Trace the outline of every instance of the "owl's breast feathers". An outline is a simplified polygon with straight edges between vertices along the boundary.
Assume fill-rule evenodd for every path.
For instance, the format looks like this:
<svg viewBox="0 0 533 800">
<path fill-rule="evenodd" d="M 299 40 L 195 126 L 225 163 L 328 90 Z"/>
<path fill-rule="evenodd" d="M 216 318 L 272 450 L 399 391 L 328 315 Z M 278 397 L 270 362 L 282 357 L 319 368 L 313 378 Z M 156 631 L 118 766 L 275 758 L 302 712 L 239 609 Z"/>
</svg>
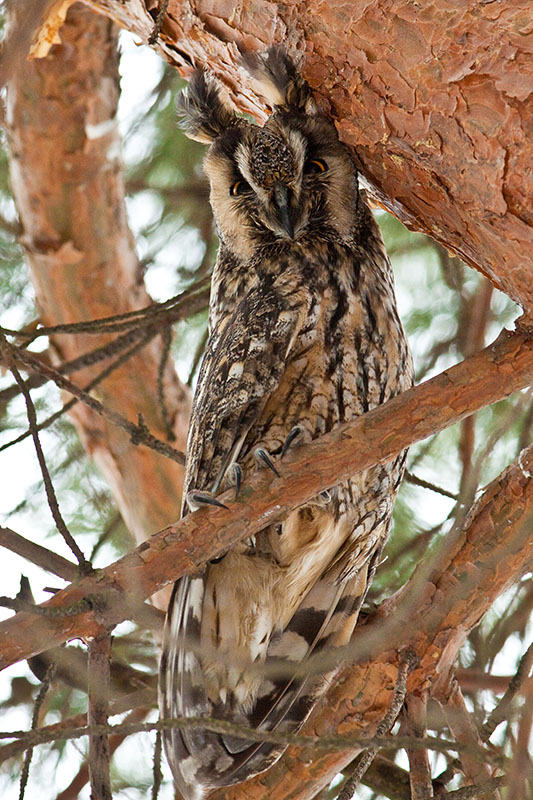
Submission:
<svg viewBox="0 0 533 800">
<path fill-rule="evenodd" d="M 201 371 L 189 434 L 186 490 L 219 488 L 231 463 L 237 460 L 245 474 L 254 468 L 254 450 L 260 445 L 276 457 L 293 426 L 302 428 L 300 445 L 371 409 L 412 385 L 412 368 L 408 348 L 396 311 L 391 272 L 377 228 L 370 217 L 363 248 L 320 239 L 263 252 L 254 268 L 226 270 L 220 263 L 215 271 L 211 313 L 211 336 Z M 283 524 L 235 547 L 220 563 L 210 565 L 201 576 L 181 579 L 176 586 L 169 612 L 162 668 L 162 703 L 165 716 L 212 715 L 268 730 L 294 730 L 303 722 L 325 678 L 260 671 L 277 660 L 301 662 L 326 645 L 347 643 L 389 530 L 393 504 L 403 472 L 404 456 L 389 464 L 380 465 L 331 488 L 328 494 L 289 514 Z M 191 785 L 215 786 L 235 783 L 267 767 L 283 749 L 201 730 L 173 729 L 166 743 L 177 782 L 191 795 Z M 227 299 L 230 292 L 240 292 L 232 306 Z"/>
</svg>

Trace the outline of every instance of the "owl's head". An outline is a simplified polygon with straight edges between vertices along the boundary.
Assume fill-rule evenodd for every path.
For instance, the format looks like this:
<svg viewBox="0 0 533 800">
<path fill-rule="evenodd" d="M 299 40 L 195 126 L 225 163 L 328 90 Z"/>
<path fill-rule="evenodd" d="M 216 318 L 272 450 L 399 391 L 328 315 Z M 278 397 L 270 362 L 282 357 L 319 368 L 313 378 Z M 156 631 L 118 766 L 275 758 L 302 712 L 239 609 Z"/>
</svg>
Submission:
<svg viewBox="0 0 533 800">
<path fill-rule="evenodd" d="M 247 261 L 259 248 L 273 243 L 290 242 L 321 238 L 351 241 L 356 224 L 358 203 L 357 170 L 348 149 L 340 142 L 334 125 L 325 115 L 318 113 L 310 89 L 282 48 L 276 47 L 269 50 L 264 56 L 247 58 L 246 65 L 252 74 L 257 92 L 263 95 L 273 107 L 273 112 L 262 127 L 253 124 L 235 114 L 225 90 L 215 78 L 204 71 L 196 71 L 178 103 L 183 127 L 189 137 L 210 145 L 203 165 L 211 186 L 210 198 L 220 238 L 236 257 Z"/>
</svg>

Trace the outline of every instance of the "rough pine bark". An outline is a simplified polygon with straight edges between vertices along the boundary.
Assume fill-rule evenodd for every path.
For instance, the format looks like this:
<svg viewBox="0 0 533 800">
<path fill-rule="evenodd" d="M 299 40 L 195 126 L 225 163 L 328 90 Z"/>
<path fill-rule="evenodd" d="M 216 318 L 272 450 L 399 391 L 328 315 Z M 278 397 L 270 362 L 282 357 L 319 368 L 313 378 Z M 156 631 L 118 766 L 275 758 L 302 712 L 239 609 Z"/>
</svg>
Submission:
<svg viewBox="0 0 533 800">
<path fill-rule="evenodd" d="M 356 149 L 364 176 L 369 180 L 379 201 L 409 227 L 427 233 L 481 272 L 530 313 L 533 305 L 531 250 L 533 243 L 532 174 L 533 148 L 530 101 L 533 85 L 533 14 L 529 0 L 502 0 L 490 3 L 468 0 L 457 2 L 394 0 L 279 2 L 256 0 L 196 0 L 170 0 L 156 49 L 187 76 L 194 66 L 207 65 L 226 83 L 238 107 L 261 118 L 264 114 L 264 102 L 253 94 L 245 72 L 239 64 L 239 50 L 262 50 L 272 43 L 285 42 L 291 51 L 302 55 L 302 70 L 324 108 L 328 109 L 336 120 L 341 138 Z M 159 5 L 152 0 L 85 0 L 94 10 L 104 13 L 148 42 Z"/>
</svg>

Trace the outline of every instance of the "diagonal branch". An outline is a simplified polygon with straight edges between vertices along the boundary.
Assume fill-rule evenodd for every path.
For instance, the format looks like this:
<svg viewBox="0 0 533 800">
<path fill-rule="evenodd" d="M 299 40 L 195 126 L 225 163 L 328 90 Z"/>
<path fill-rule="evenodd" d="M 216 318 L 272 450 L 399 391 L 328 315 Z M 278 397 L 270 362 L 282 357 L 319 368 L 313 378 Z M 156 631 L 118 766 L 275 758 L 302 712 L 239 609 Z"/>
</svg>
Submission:
<svg viewBox="0 0 533 800">
<path fill-rule="evenodd" d="M 250 476 L 237 502 L 232 503 L 233 493 L 226 500 L 233 505 L 232 510 L 217 509 L 200 511 L 165 529 L 107 568 L 83 579 L 55 595 L 43 608 L 58 609 L 84 601 L 81 612 L 67 617 L 42 617 L 37 628 L 33 613 L 22 612 L 0 626 L 0 666 L 4 667 L 76 636 L 92 636 L 128 617 L 136 604 L 182 574 L 196 570 L 207 560 L 224 552 L 235 542 L 283 518 L 289 510 L 306 502 L 323 490 L 357 472 L 394 457 L 406 447 L 464 418 L 478 409 L 503 398 L 529 384 L 533 378 L 533 348 L 527 334 L 504 332 L 494 344 L 447 371 L 329 434 L 288 456 L 283 479 L 272 479 L 270 474 L 260 472 Z M 516 510 L 510 527 L 529 513 L 528 503 Z"/>
</svg>

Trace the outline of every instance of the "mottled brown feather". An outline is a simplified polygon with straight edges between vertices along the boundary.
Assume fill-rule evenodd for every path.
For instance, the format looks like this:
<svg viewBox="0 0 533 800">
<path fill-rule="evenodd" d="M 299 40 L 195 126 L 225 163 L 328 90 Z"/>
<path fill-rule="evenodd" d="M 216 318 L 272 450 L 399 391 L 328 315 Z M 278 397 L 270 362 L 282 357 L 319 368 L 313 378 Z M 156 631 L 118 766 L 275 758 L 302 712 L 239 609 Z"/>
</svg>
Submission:
<svg viewBox="0 0 533 800">
<path fill-rule="evenodd" d="M 182 105 L 194 109 L 192 125 L 213 133 L 225 119 L 226 128 L 214 136 L 204 163 L 211 187 L 211 202 L 220 238 L 220 251 L 214 271 L 210 308 L 210 335 L 196 392 L 189 434 L 185 490 L 217 491 L 229 484 L 228 467 L 237 460 L 245 476 L 256 467 L 254 453 L 259 446 L 277 458 L 292 427 L 301 427 L 298 447 L 407 389 L 412 383 L 412 366 L 408 346 L 397 314 L 392 273 L 379 230 L 358 188 L 356 163 L 329 120 L 317 114 L 309 91 L 282 51 L 276 50 L 254 67 L 256 81 L 265 80 L 265 94 L 280 103 L 262 128 L 231 118 L 225 105 L 213 103 L 214 122 L 201 101 L 213 91 L 213 79 L 202 94 L 202 76 L 195 78 L 195 95 Z M 288 516 L 280 527 L 266 528 L 251 541 L 243 542 L 198 576 L 178 581 L 169 608 L 160 679 L 161 710 L 165 716 L 210 715 L 272 730 L 297 730 L 325 685 L 324 677 L 261 674 L 260 665 L 281 659 L 300 662 L 319 650 L 348 642 L 390 528 L 392 509 L 404 468 L 404 456 L 352 477 Z M 268 767 L 283 749 L 201 730 L 165 733 L 165 747 L 177 784 L 185 797 L 200 797 L 205 788 L 236 783 Z"/>
</svg>

